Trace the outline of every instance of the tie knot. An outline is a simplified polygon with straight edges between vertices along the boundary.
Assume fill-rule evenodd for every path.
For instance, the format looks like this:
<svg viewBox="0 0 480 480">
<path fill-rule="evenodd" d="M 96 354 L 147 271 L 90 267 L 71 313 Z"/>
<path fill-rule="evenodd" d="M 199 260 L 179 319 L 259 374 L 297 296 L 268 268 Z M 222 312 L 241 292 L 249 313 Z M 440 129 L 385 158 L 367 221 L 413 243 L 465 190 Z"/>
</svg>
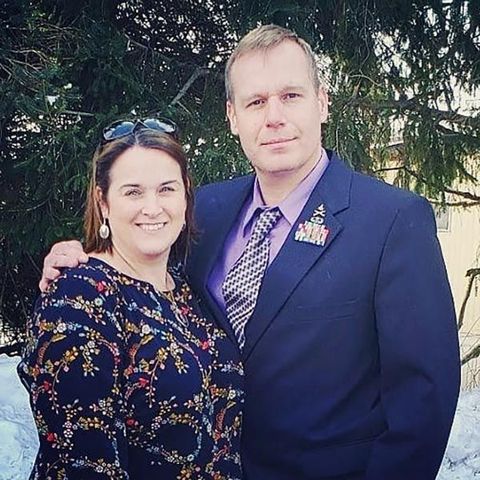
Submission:
<svg viewBox="0 0 480 480">
<path fill-rule="evenodd" d="M 262 211 L 257 220 L 253 229 L 252 233 L 252 237 L 258 241 L 266 237 L 280 218 L 281 214 L 280 210 L 276 207 L 271 209 Z"/>
</svg>

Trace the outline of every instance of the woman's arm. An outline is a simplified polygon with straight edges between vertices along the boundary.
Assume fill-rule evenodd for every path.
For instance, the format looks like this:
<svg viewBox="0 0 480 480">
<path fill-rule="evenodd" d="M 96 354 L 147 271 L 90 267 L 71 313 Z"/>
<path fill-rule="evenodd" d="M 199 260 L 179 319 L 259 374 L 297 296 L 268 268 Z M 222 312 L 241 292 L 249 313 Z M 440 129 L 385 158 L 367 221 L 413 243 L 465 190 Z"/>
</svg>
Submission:
<svg viewBox="0 0 480 480">
<path fill-rule="evenodd" d="M 114 285 L 99 271 L 88 267 L 69 270 L 53 284 L 48 292 L 40 297 L 28 327 L 28 340 L 24 358 L 19 367 L 19 374 L 30 393 L 31 405 L 39 433 L 40 445 L 39 454 L 34 468 L 35 478 L 100 479 L 126 479 L 127 451 L 122 401 L 122 380 L 124 348 L 121 326 L 121 313 L 118 307 L 118 293 Z"/>
</svg>

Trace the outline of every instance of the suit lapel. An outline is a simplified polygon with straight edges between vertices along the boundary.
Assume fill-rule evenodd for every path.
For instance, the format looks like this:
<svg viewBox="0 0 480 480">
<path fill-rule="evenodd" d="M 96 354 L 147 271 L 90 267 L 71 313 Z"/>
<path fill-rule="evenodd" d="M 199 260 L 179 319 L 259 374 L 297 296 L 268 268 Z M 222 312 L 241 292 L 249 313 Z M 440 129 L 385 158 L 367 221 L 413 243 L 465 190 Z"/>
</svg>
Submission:
<svg viewBox="0 0 480 480">
<path fill-rule="evenodd" d="M 274 319 L 276 315 L 301 280 L 332 244 L 343 227 L 334 215 L 349 207 L 350 188 L 352 173 L 334 154 L 330 154 L 330 164 L 315 188 L 277 256 L 268 269 L 265 275 L 254 312 L 248 322 L 246 328 L 246 343 L 244 349 L 244 360 L 246 360 L 262 335 Z M 294 240 L 295 234 L 300 223 L 307 221 L 312 217 L 314 210 L 323 204 L 326 210 L 324 224 L 328 228 L 329 232 L 324 245 L 318 245 Z"/>
<path fill-rule="evenodd" d="M 222 327 L 233 340 L 237 342 L 230 323 L 208 290 L 207 281 L 214 266 L 223 252 L 224 244 L 229 233 L 239 215 L 248 195 L 251 194 L 254 176 L 245 178 L 235 190 L 226 194 L 224 190 L 219 191 L 209 202 L 207 214 L 203 213 L 204 219 L 200 243 L 195 247 L 196 252 L 194 264 L 189 266 L 192 284 L 204 300 L 208 308 Z"/>
</svg>

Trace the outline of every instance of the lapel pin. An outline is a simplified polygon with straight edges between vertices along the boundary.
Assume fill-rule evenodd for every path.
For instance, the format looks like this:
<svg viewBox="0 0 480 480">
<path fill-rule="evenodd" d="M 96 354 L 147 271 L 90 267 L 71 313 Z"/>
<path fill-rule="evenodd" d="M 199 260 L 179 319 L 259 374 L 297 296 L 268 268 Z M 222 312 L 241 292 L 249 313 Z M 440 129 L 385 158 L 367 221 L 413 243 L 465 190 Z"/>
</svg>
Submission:
<svg viewBox="0 0 480 480">
<path fill-rule="evenodd" d="M 315 245 L 324 246 L 329 234 L 329 229 L 324 224 L 326 214 L 326 210 L 323 203 L 314 210 L 311 218 L 309 220 L 299 224 L 294 237 L 296 241 L 310 243 Z"/>
<path fill-rule="evenodd" d="M 317 207 L 314 211 L 312 216 L 309 221 L 310 221 L 317 224 L 323 224 L 325 219 L 326 213 L 326 209 L 323 203 Z"/>
</svg>

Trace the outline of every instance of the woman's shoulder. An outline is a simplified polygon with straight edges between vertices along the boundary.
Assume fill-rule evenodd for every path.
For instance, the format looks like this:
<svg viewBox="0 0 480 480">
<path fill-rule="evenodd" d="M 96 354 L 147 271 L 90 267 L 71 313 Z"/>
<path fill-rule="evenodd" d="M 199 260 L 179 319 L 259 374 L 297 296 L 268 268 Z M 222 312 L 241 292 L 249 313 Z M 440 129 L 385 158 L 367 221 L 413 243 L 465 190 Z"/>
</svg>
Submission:
<svg viewBox="0 0 480 480">
<path fill-rule="evenodd" d="M 52 282 L 46 293 L 47 296 L 77 296 L 79 295 L 96 297 L 99 293 L 108 296 L 114 295 L 118 293 L 118 286 L 113 274 L 111 267 L 102 261 L 96 258 L 90 257 L 87 263 L 83 263 L 76 267 L 63 269 L 60 276 Z"/>
<path fill-rule="evenodd" d="M 89 325 L 97 330 L 101 326 L 109 329 L 113 324 L 116 331 L 121 329 L 116 317 L 116 313 L 123 303 L 123 297 L 107 265 L 97 259 L 91 258 L 88 262 L 77 267 L 63 270 L 60 276 L 49 286 L 48 290 L 40 295 L 35 303 L 32 318 L 32 330 L 43 320 L 47 320 L 52 323 L 59 322 L 63 324 L 66 321 L 77 324 L 76 328 L 81 325 Z"/>
</svg>

